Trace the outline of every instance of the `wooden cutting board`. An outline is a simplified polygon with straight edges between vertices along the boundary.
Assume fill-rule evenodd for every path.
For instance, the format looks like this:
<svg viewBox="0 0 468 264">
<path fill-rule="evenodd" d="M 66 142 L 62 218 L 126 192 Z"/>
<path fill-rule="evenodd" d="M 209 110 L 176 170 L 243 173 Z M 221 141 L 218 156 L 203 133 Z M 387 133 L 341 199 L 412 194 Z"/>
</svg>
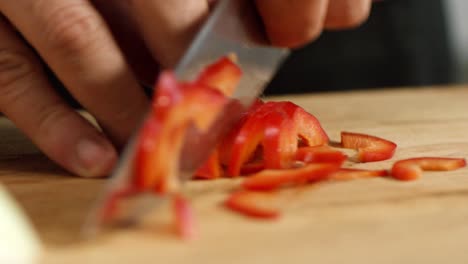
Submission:
<svg viewBox="0 0 468 264">
<path fill-rule="evenodd" d="M 105 180 L 79 179 L 66 173 L 44 157 L 6 121 L 0 122 L 0 181 L 5 184 L 30 216 L 46 247 L 42 263 L 257 263 L 444 263 L 468 263 L 468 168 L 451 172 L 427 173 L 419 180 L 412 182 L 400 182 L 385 178 L 325 183 L 305 188 L 289 195 L 289 203 L 282 218 L 275 222 L 256 221 L 239 216 L 223 209 L 220 205 L 227 193 L 235 187 L 239 180 L 199 181 L 188 184 L 187 195 L 192 199 L 197 216 L 199 235 L 197 240 L 184 243 L 172 235 L 163 211 L 151 222 L 138 229 L 120 230 L 102 235 L 91 241 L 81 241 L 77 235 L 83 219 Z M 293 101 L 317 116 L 333 141 L 339 140 L 339 132 L 345 130 L 373 134 L 392 140 L 400 146 L 393 160 L 366 164 L 357 164 L 353 167 L 376 169 L 389 168 L 396 159 L 419 156 L 468 157 L 468 87 L 437 87 L 439 88 L 406 89 L 293 96 L 270 99 Z"/>
</svg>

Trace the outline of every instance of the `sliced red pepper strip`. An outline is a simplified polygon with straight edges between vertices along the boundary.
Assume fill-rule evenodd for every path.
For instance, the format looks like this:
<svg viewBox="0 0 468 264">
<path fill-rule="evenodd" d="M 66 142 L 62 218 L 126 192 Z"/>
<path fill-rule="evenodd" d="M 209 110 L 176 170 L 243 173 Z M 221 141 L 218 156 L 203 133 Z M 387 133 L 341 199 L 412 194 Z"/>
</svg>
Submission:
<svg viewBox="0 0 468 264">
<path fill-rule="evenodd" d="M 225 206 L 237 212 L 250 217 L 268 219 L 277 219 L 280 215 L 278 203 L 274 194 L 268 193 L 262 193 L 247 191 L 239 191 L 230 195 L 225 202 Z"/>
<path fill-rule="evenodd" d="M 205 86 L 203 86 L 188 84 L 184 93 L 184 100 L 181 105 L 173 108 L 173 113 L 172 118 L 174 118 L 173 122 L 179 121 L 180 123 L 189 122 L 195 124 L 196 128 L 201 131 L 206 131 L 217 117 L 220 109 L 228 103 L 228 98 L 218 91 Z M 184 84 L 181 85 L 183 88 Z"/>
<path fill-rule="evenodd" d="M 226 144 L 231 145 L 228 165 L 227 170 L 227 174 L 231 176 L 236 176 L 240 175 L 240 170 L 243 164 L 249 161 L 260 143 L 263 139 L 267 118 L 274 113 L 274 108 L 272 104 L 265 103 L 259 106 L 245 117 L 244 123 L 239 126 L 238 131 L 233 132 L 234 137 L 229 138 L 232 142 Z"/>
<path fill-rule="evenodd" d="M 340 168 L 341 164 L 331 163 L 316 163 L 312 164 L 308 164 L 302 167 L 290 169 L 276 170 L 263 170 L 245 179 L 242 184 L 245 189 L 261 191 L 270 190 L 291 185 L 296 185 L 323 180 L 327 178 L 332 173 L 336 172 Z"/>
<path fill-rule="evenodd" d="M 219 90 L 227 96 L 231 96 L 234 92 L 242 76 L 242 72 L 238 65 L 235 62 L 235 58 L 226 56 L 219 59 L 219 60 L 205 68 L 198 78 L 198 82 L 202 83 L 215 89 Z"/>
<path fill-rule="evenodd" d="M 422 170 L 435 171 L 448 171 L 458 169 L 466 166 L 466 160 L 462 158 L 453 158 L 431 157 L 420 157 L 418 158 L 413 158 L 401 160 L 396 162 L 393 166 L 391 171 L 391 175 L 396 179 L 405 181 L 414 180 L 418 178 L 422 175 Z"/>
<path fill-rule="evenodd" d="M 137 150 L 134 183 L 137 188 L 141 190 L 152 189 L 158 193 L 177 192 L 179 185 L 179 180 L 177 174 L 182 144 L 189 126 L 193 123 L 198 130 L 205 131 L 216 118 L 216 114 L 229 100 L 218 91 L 200 84 L 178 83 L 173 74 L 168 72 L 163 72 L 159 79 L 153 103 L 153 109 L 152 118 L 148 119 L 144 125 L 139 140 Z"/>
<path fill-rule="evenodd" d="M 301 147 L 297 150 L 296 155 L 296 160 L 301 161 L 307 163 L 337 163 L 341 164 L 348 158 L 342 151 L 335 150 L 328 146 L 316 146 L 314 147 Z"/>
<path fill-rule="evenodd" d="M 175 227 L 177 232 L 181 238 L 186 239 L 190 239 L 194 238 L 196 234 L 194 216 L 192 208 L 189 202 L 184 197 L 178 194 L 173 197 L 173 208 L 175 219 Z"/>
<path fill-rule="evenodd" d="M 220 161 L 222 165 L 229 166 L 232 154 L 232 148 L 235 140 L 247 119 L 248 119 L 252 112 L 256 111 L 257 108 L 264 104 L 262 100 L 256 99 L 252 105 L 249 110 L 244 113 L 238 123 L 234 127 L 226 136 L 225 138 L 221 140 L 220 144 L 218 147 L 220 154 Z"/>
<path fill-rule="evenodd" d="M 346 168 L 342 168 L 338 170 L 338 171 L 331 174 L 328 177 L 329 180 L 351 180 L 364 178 L 379 177 L 383 177 L 388 175 L 388 171 L 386 170 L 370 170 L 358 169 Z"/>
<path fill-rule="evenodd" d="M 246 118 L 249 112 L 254 111 L 260 106 L 263 105 L 263 101 L 257 98 L 249 109 L 243 116 L 239 122 L 237 128 L 232 129 L 230 133 L 226 137 L 216 148 L 214 152 L 210 156 L 210 157 L 198 170 L 195 175 L 196 178 L 212 179 L 220 177 L 223 173 L 222 169 L 221 164 L 228 164 L 230 157 L 230 152 L 232 148 L 232 142 L 238 132 L 239 128 Z M 249 171 L 249 167 L 245 167 L 246 170 L 240 170 L 242 175 L 245 171 Z M 248 173 L 258 172 L 258 170 L 254 171 L 246 172 Z M 263 170 L 264 165 L 262 165 Z"/>
<path fill-rule="evenodd" d="M 277 169 L 290 168 L 294 160 L 296 151 L 297 151 L 299 138 L 298 137 L 296 126 L 293 119 L 289 119 L 283 112 L 277 111 L 279 112 L 273 112 L 268 116 L 268 120 L 265 120 L 264 137 L 261 143 L 263 148 L 263 160 L 266 169 Z M 281 110 L 278 107 L 277 110 Z"/>
<path fill-rule="evenodd" d="M 397 145 L 394 143 L 388 140 L 370 135 L 358 133 L 346 132 L 341 132 L 341 143 L 343 148 L 358 149 L 358 157 L 359 161 L 364 162 L 369 162 L 380 161 L 390 159 L 394 155 Z"/>
<path fill-rule="evenodd" d="M 162 133 L 164 132 L 161 126 L 161 123 L 152 118 L 147 120 L 143 126 L 138 145 L 136 156 L 135 176 L 133 179 L 135 187 L 141 191 L 153 188 L 157 185 L 160 186 L 165 176 L 164 171 L 165 170 L 169 171 L 169 168 L 177 166 L 175 159 L 172 159 L 180 147 L 181 140 L 177 140 L 172 144 L 167 141 L 164 142 L 160 140 Z M 164 154 L 157 151 L 162 149 L 166 152 L 169 151 L 169 153 L 164 153 L 166 156 L 161 155 Z M 164 146 L 160 145 L 159 140 Z M 176 136 L 181 137 L 181 134 Z"/>
<path fill-rule="evenodd" d="M 206 162 L 199 168 L 195 174 L 195 178 L 204 179 L 214 179 L 218 178 L 222 176 L 222 169 L 219 160 L 219 152 L 217 148 L 210 156 Z"/>
</svg>

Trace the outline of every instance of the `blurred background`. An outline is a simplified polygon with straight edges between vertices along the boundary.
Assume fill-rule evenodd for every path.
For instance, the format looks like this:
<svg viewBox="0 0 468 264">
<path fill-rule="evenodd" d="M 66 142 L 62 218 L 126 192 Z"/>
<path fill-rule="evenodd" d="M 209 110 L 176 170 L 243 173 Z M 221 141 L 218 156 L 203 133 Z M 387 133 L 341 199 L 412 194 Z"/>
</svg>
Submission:
<svg viewBox="0 0 468 264">
<path fill-rule="evenodd" d="M 468 1 L 464 0 L 386 0 L 374 3 L 369 20 L 358 28 L 344 31 L 325 32 L 313 43 L 295 51 L 282 67 L 279 73 L 266 90 L 265 94 L 302 93 L 358 89 L 371 89 L 410 86 L 420 87 L 430 85 L 468 83 Z"/>
<path fill-rule="evenodd" d="M 372 7 L 369 19 L 362 25 L 352 30 L 328 31 L 322 33 L 320 37 L 309 45 L 295 51 L 283 65 L 264 93 L 266 95 L 339 91 L 361 89 L 395 88 L 409 86 L 418 88 L 430 85 L 468 84 L 468 0 L 376 0 Z M 45 69 L 61 95 L 75 107 L 81 107 L 70 95 L 49 69 Z M 149 88 L 148 93 L 153 93 Z"/>
</svg>

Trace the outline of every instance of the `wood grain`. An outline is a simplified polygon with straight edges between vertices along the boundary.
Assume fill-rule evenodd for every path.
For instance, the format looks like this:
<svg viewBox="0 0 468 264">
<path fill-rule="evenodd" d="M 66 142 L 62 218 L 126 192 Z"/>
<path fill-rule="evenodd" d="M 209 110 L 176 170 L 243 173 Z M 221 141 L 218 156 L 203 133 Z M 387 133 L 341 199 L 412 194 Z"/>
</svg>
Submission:
<svg viewBox="0 0 468 264">
<path fill-rule="evenodd" d="M 199 181 L 188 184 L 187 194 L 193 201 L 199 226 L 199 237 L 196 241 L 183 242 L 172 236 L 166 224 L 167 214 L 162 210 L 154 215 L 154 219 L 138 229 L 121 230 L 104 234 L 92 241 L 81 241 L 77 235 L 83 219 L 105 180 L 80 179 L 69 175 L 44 157 L 6 121 L 1 120 L 0 127 L 2 149 L 0 153 L 0 179 L 18 200 L 32 220 L 46 246 L 43 258 L 44 263 L 225 263 L 439 263 L 447 261 L 451 263 L 468 263 L 468 168 L 450 172 L 428 172 L 418 181 L 404 183 L 384 178 L 324 183 L 287 193 L 289 201 L 283 217 L 278 222 L 263 222 L 250 220 L 224 210 L 220 205 L 228 192 L 237 186 L 239 180 Z M 389 168 L 395 160 L 408 157 L 425 156 L 468 157 L 468 87 L 434 87 L 422 88 L 336 93 L 268 98 L 272 100 L 290 100 L 316 115 L 333 140 L 339 140 L 339 132 L 343 130 L 374 134 L 394 141 L 400 146 L 393 160 L 366 164 L 352 164 L 353 167 L 376 169 Z"/>
</svg>

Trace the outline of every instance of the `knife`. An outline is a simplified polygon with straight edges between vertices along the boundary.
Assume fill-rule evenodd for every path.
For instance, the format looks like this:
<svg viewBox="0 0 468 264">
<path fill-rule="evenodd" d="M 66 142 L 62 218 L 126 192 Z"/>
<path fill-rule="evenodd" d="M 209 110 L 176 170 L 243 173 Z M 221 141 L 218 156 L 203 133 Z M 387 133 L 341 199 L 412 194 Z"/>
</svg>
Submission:
<svg viewBox="0 0 468 264">
<path fill-rule="evenodd" d="M 222 56 L 229 54 L 235 54 L 238 63 L 243 73 L 241 80 L 232 99 L 239 103 L 242 107 L 231 108 L 229 104 L 217 114 L 216 120 L 207 133 L 186 139 L 183 147 L 179 171 L 181 182 L 186 181 L 192 177 L 196 170 L 208 157 L 219 139 L 232 128 L 243 112 L 260 96 L 267 85 L 289 53 L 288 49 L 275 48 L 270 45 L 253 1 L 249 0 L 220 0 L 217 4 L 195 37 L 175 69 L 175 74 L 179 80 L 192 80 L 206 66 Z M 125 148 L 119 162 L 102 194 L 91 211 L 83 227 L 82 232 L 85 237 L 92 237 L 101 229 L 100 216 L 102 215 L 105 204 L 115 192 L 128 186 L 132 176 L 134 158 L 136 150 L 136 140 L 140 130 L 136 130 L 134 135 Z M 120 220 L 131 224 L 163 202 L 162 198 L 149 193 L 147 194 L 139 194 L 137 199 L 133 199 L 124 216 L 120 216 Z"/>
</svg>

